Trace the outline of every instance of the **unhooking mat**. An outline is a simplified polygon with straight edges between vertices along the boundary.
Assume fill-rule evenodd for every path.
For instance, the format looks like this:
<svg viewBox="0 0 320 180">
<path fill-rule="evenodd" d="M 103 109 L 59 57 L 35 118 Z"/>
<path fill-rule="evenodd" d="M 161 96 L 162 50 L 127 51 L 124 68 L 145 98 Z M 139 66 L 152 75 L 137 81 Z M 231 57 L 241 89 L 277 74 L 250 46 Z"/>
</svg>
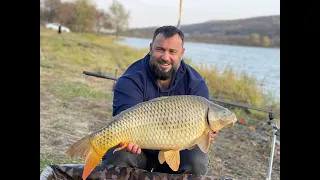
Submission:
<svg viewBox="0 0 320 180">
<path fill-rule="evenodd" d="M 106 167 L 104 166 L 98 165 L 92 172 L 88 177 L 87 180 L 113 180 L 117 179 L 122 180 L 178 180 L 233 180 L 226 178 L 215 178 L 211 176 L 198 176 L 190 174 L 170 174 L 155 172 L 150 172 L 145 170 L 126 167 L 116 167 L 111 165 Z M 40 180 L 82 180 L 82 174 L 84 166 L 83 164 L 58 164 L 56 165 L 50 165 L 45 168 L 40 175 Z"/>
</svg>

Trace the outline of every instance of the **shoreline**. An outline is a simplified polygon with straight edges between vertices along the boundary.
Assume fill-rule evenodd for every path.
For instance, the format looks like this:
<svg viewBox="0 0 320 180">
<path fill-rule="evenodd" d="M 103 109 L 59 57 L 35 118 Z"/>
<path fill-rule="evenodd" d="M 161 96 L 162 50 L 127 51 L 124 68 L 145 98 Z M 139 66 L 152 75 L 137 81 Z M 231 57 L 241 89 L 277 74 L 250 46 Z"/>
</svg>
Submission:
<svg viewBox="0 0 320 180">
<path fill-rule="evenodd" d="M 219 43 L 205 42 L 206 41 L 191 40 L 185 39 L 185 41 L 183 42 L 198 43 L 208 44 L 217 45 L 223 45 L 239 47 L 244 47 L 257 48 L 274 49 L 280 50 L 280 47 L 274 46 L 269 47 L 261 46 L 244 45 L 236 44 Z M 118 40 L 121 40 L 121 37 L 133 38 L 142 39 L 149 39 L 152 37 L 146 37 L 132 36 L 123 35 L 119 36 L 120 39 Z M 111 34 L 107 34 L 108 36 L 115 37 L 115 36 Z"/>
</svg>

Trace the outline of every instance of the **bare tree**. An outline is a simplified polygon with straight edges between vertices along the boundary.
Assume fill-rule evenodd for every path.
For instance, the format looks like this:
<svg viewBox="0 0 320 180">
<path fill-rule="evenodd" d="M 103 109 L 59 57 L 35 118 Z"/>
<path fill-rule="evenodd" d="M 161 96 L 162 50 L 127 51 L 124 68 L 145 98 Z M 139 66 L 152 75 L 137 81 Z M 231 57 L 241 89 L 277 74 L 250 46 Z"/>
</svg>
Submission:
<svg viewBox="0 0 320 180">
<path fill-rule="evenodd" d="M 124 6 L 119 2 L 117 0 L 113 0 L 113 2 L 111 6 L 110 7 L 110 20 L 113 27 L 116 31 L 116 37 L 118 37 L 120 31 L 123 31 L 127 29 L 130 15 L 130 12 L 125 10 Z"/>
<path fill-rule="evenodd" d="M 68 26 L 71 26 L 74 20 L 73 15 L 72 17 L 72 13 L 75 9 L 75 5 L 74 3 L 66 2 L 64 3 L 62 3 L 59 9 L 58 14 L 58 19 L 60 23 Z"/>
<path fill-rule="evenodd" d="M 40 0 L 40 25 L 44 20 L 44 1 L 42 0 Z"/>
<path fill-rule="evenodd" d="M 110 15 L 106 12 L 103 10 L 99 10 L 97 11 L 96 20 L 96 29 L 98 34 L 100 34 L 101 29 L 103 28 L 107 29 L 112 28 L 112 25 L 110 21 Z"/>
<path fill-rule="evenodd" d="M 54 22 L 56 19 L 58 10 L 61 4 L 60 0 L 44 0 L 44 16 L 48 22 Z"/>
</svg>

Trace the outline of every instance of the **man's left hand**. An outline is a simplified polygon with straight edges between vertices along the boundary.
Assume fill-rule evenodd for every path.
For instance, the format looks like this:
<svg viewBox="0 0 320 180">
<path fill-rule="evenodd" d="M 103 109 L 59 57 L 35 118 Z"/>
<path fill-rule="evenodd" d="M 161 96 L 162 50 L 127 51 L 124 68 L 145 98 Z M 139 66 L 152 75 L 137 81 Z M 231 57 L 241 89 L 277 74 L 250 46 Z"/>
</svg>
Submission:
<svg viewBox="0 0 320 180">
<path fill-rule="evenodd" d="M 214 131 L 216 132 L 210 132 L 210 139 L 209 142 L 211 146 L 214 141 L 219 131 Z"/>
</svg>

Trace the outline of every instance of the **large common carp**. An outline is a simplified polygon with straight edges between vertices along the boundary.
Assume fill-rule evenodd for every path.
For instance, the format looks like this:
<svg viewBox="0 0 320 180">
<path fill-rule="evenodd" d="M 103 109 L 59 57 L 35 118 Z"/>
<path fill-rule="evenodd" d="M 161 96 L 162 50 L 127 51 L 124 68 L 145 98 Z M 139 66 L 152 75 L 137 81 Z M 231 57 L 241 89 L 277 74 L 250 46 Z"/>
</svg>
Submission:
<svg viewBox="0 0 320 180">
<path fill-rule="evenodd" d="M 106 151 L 124 141 L 124 145 L 114 150 L 114 153 L 125 148 L 131 142 L 135 143 L 142 149 L 160 150 L 158 159 L 161 164 L 166 161 L 172 170 L 177 171 L 180 164 L 180 151 L 186 149 L 192 149 L 196 144 L 203 152 L 207 153 L 209 149 L 209 141 L 210 137 L 209 132 L 219 130 L 231 123 L 235 123 L 237 119 L 234 113 L 223 107 L 213 103 L 203 97 L 191 95 L 181 95 L 177 96 L 168 96 L 156 98 L 145 102 L 140 103 L 124 111 L 113 117 L 107 125 L 83 138 L 76 142 L 68 149 L 67 154 L 71 157 L 86 157 L 83 175 L 83 179 L 86 179 L 99 162 Z"/>
</svg>

